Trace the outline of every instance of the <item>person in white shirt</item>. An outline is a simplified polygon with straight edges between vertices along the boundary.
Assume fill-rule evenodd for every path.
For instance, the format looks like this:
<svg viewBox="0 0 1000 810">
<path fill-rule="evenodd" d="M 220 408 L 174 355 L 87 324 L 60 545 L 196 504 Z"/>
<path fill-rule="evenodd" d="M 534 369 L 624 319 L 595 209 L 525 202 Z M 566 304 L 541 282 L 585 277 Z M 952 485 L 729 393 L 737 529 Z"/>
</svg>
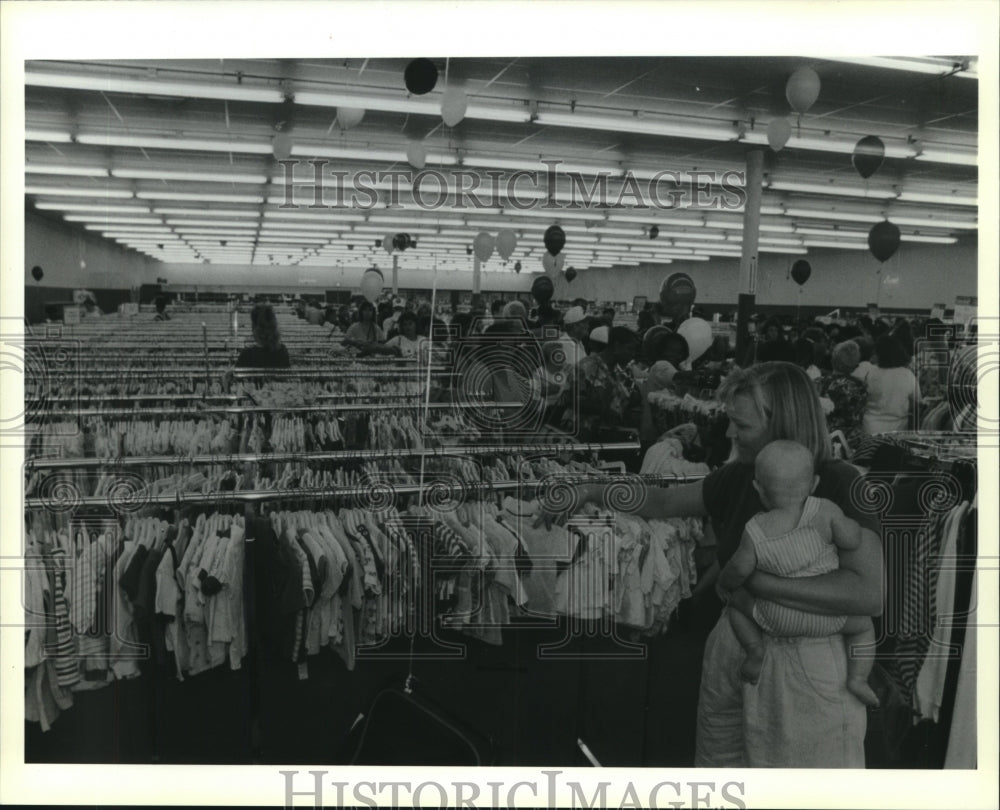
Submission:
<svg viewBox="0 0 1000 810">
<path fill-rule="evenodd" d="M 393 349 L 400 356 L 406 358 L 412 358 L 420 354 L 425 354 L 427 350 L 427 338 L 417 335 L 417 316 L 411 312 L 403 312 L 398 319 L 397 325 L 399 333 L 385 342 L 384 346 L 389 349 Z"/>
<path fill-rule="evenodd" d="M 587 319 L 582 306 L 573 306 L 563 316 L 563 327 L 564 331 L 559 341 L 562 346 L 565 357 L 565 364 L 567 373 L 581 360 L 588 355 L 583 341 L 589 336 L 590 331 Z"/>
<path fill-rule="evenodd" d="M 912 427 L 915 403 L 919 402 L 918 382 L 914 374 L 907 366 L 909 360 L 904 349 L 895 338 L 887 335 L 878 339 L 875 348 L 876 365 L 866 375 L 865 381 L 868 387 L 868 397 L 862 423 L 864 431 L 869 435 L 904 431 Z"/>
<path fill-rule="evenodd" d="M 394 328 L 398 328 L 398 322 L 404 310 L 404 300 L 398 297 L 393 299 L 392 305 L 393 311 L 391 315 L 383 320 L 382 325 L 383 332 L 387 335 L 391 333 Z"/>
</svg>

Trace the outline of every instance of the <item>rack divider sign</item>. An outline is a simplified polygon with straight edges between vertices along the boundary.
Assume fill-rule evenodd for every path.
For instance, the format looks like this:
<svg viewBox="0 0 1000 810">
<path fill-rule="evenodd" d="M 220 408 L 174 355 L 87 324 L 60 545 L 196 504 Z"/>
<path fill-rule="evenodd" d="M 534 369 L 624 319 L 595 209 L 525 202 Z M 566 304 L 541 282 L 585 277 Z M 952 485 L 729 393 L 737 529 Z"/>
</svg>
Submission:
<svg viewBox="0 0 1000 810">
<path fill-rule="evenodd" d="M 955 303 L 954 315 L 953 319 L 956 324 L 965 324 L 977 316 L 978 296 L 956 296 Z"/>
</svg>

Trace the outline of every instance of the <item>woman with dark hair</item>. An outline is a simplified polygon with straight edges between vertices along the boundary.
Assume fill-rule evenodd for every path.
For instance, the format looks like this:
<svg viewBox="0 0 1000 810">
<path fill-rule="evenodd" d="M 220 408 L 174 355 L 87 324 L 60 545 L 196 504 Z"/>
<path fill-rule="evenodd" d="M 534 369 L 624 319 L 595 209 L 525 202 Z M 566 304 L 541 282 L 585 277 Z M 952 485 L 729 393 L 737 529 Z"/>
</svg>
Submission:
<svg viewBox="0 0 1000 810">
<path fill-rule="evenodd" d="M 248 346 L 242 350 L 236 362 L 236 368 L 289 368 L 291 364 L 287 350 L 281 341 L 276 318 L 272 306 L 265 304 L 257 304 L 251 312 L 251 325 L 255 345 Z"/>
<path fill-rule="evenodd" d="M 154 316 L 154 321 L 170 321 L 170 316 L 166 313 L 167 299 L 165 295 L 158 295 L 155 300 L 156 313 Z"/>
<path fill-rule="evenodd" d="M 426 360 L 427 344 L 427 338 L 417 334 L 417 316 L 411 312 L 403 312 L 396 321 L 398 332 L 394 337 L 388 339 L 382 347 L 401 357 L 411 358 L 423 355 L 421 359 Z"/>
<path fill-rule="evenodd" d="M 878 615 L 882 608 L 882 561 L 879 519 L 859 509 L 853 488 L 859 470 L 833 458 L 828 431 L 816 389 L 803 370 L 791 363 L 764 363 L 732 374 L 717 393 L 725 408 L 736 457 L 701 481 L 667 488 L 648 488 L 635 515 L 651 520 L 690 516 L 709 516 L 715 533 L 717 561 L 699 583 L 696 598 L 705 610 L 720 571 L 736 551 L 748 520 L 764 508 L 754 482 L 756 456 L 768 443 L 781 438 L 804 444 L 814 459 L 817 482 L 812 495 L 831 500 L 861 526 L 859 547 L 838 551 L 839 569 L 816 577 L 786 578 L 755 571 L 743 585 L 753 596 L 818 614 Z M 847 650 L 842 636 L 778 638 L 765 634 L 764 668 L 756 687 L 741 682 L 739 670 L 745 656 L 724 610 L 705 645 L 698 704 L 695 767 L 759 767 L 864 768 L 865 760 L 866 707 L 846 689 Z M 577 509 L 588 503 L 607 504 L 611 494 L 604 485 L 583 485 L 577 488 Z"/>
<path fill-rule="evenodd" d="M 865 379 L 869 394 L 863 419 L 863 430 L 869 435 L 907 430 L 913 426 L 915 406 L 919 401 L 919 389 L 916 377 L 908 367 L 909 359 L 904 349 L 894 337 L 884 335 L 876 341 L 874 355 L 876 364 L 868 373 Z"/>
<path fill-rule="evenodd" d="M 347 329 L 343 343 L 347 346 L 357 348 L 363 353 L 371 353 L 372 349 L 385 342 L 385 334 L 375 321 L 375 306 L 365 299 L 358 307 L 358 321 L 354 323 Z"/>
</svg>

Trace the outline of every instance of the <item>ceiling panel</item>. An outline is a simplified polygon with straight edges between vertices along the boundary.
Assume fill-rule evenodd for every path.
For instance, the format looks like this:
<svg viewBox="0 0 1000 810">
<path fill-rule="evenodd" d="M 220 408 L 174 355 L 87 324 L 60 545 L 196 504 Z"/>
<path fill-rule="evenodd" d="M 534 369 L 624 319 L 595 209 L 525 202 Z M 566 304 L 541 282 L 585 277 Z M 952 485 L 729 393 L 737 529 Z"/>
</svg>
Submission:
<svg viewBox="0 0 1000 810">
<path fill-rule="evenodd" d="M 978 81 L 951 71 L 973 72 L 962 57 L 939 58 L 930 68 L 941 74 L 803 58 L 519 58 L 437 59 L 439 86 L 425 97 L 409 97 L 402 81 L 407 59 L 31 62 L 26 65 L 26 182 L 28 202 L 41 213 L 163 259 L 226 264 L 249 256 L 277 264 L 354 262 L 386 257 L 375 244 L 385 233 L 411 232 L 419 238 L 407 261 L 469 267 L 468 248 L 476 232 L 510 227 L 520 236 L 520 248 L 505 267 L 493 258 L 486 269 L 511 269 L 514 260 L 538 262 L 543 228 L 557 221 L 567 229 L 574 262 L 612 265 L 638 252 L 664 262 L 682 256 L 732 255 L 740 249 L 741 210 L 666 210 L 637 207 L 627 195 L 615 206 L 625 172 L 646 180 L 658 171 L 741 171 L 748 148 L 765 148 L 763 250 L 807 252 L 818 242 L 861 248 L 869 225 L 887 216 L 900 223 L 905 239 L 947 241 L 976 230 Z M 313 207 L 313 168 L 306 163 L 296 170 L 298 208 L 282 208 L 284 171 L 273 154 L 272 139 L 287 130 L 296 159 L 325 158 L 324 171 L 408 170 L 407 145 L 421 140 L 428 153 L 427 168 L 442 172 L 450 183 L 489 182 L 488 171 L 501 172 L 504 184 L 515 170 L 542 170 L 541 161 L 560 160 L 583 177 L 560 177 L 557 200 L 606 172 L 610 199 L 584 210 L 519 210 L 503 194 L 482 208 L 421 210 L 405 184 L 394 209 L 381 196 L 376 207 Z M 784 87 L 791 72 L 805 65 L 817 71 L 823 88 L 815 105 L 802 117 L 790 114 Z M 852 145 L 863 135 L 879 135 L 892 153 L 873 177 L 862 181 L 851 165 Z M 471 107 L 464 121 L 450 129 L 440 119 L 440 101 L 445 85 L 464 87 Z M 790 119 L 793 138 L 779 154 L 766 148 L 767 125 L 777 116 Z M 367 109 L 361 123 L 345 132 L 336 126 L 336 97 Z M 324 176 L 323 201 L 334 203 L 332 181 Z M 665 232 L 653 241 L 647 231 L 655 222 Z M 662 189 L 692 192 L 684 183 Z"/>
</svg>

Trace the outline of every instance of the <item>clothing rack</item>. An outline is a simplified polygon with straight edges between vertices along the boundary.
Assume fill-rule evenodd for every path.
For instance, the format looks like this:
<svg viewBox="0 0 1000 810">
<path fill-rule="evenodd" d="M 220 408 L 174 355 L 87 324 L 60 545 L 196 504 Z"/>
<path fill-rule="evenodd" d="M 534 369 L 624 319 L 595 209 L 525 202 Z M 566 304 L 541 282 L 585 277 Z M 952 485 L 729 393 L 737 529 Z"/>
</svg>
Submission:
<svg viewBox="0 0 1000 810">
<path fill-rule="evenodd" d="M 104 458 L 89 457 L 81 458 L 45 458 L 25 459 L 26 468 L 39 469 L 140 466 L 155 465 L 272 463 L 294 461 L 375 460 L 421 457 L 442 457 L 561 452 L 586 453 L 639 450 L 641 446 L 636 442 L 602 444 L 580 443 L 487 445 L 449 445 L 420 449 L 384 450 L 348 450 L 259 454 L 206 455 L 192 457 L 172 456 L 159 456 Z"/>
<path fill-rule="evenodd" d="M 287 406 L 235 406 L 179 409 L 167 407 L 135 409 L 120 408 L 104 409 L 88 409 L 61 411 L 33 411 L 33 418 L 86 417 L 108 417 L 175 416 L 179 418 L 203 415 L 231 415 L 265 413 L 299 413 L 413 410 L 417 409 L 450 410 L 481 408 L 515 409 L 524 406 L 520 403 L 490 402 L 443 402 L 419 403 L 408 406 L 395 403 L 364 403 L 353 404 L 338 403 L 327 405 Z"/>
<path fill-rule="evenodd" d="M 202 504 L 252 503 L 264 501 L 279 501 L 368 497 L 374 494 L 379 497 L 378 488 L 386 483 L 375 480 L 367 487 L 299 489 L 277 489 L 246 491 L 227 491 L 212 493 L 179 493 L 155 495 L 138 494 L 135 499 L 144 506 L 156 506 Z M 470 482 L 457 485 L 446 482 L 429 482 L 422 485 L 390 485 L 392 493 L 398 496 L 420 495 L 433 487 L 437 492 L 443 488 L 456 493 L 490 495 L 505 492 L 532 490 L 544 486 L 552 486 L 553 481 L 549 479 L 525 481 L 519 480 L 492 482 Z M 704 475 L 671 475 L 658 474 L 635 476 L 647 485 L 682 484 L 702 480 Z M 573 484 L 594 483 L 614 483 L 616 476 L 590 475 L 581 473 L 569 475 L 558 480 Z M 74 500 L 78 507 L 109 507 L 109 496 L 80 496 Z M 26 499 L 25 508 L 45 508 L 50 504 L 46 499 Z"/>
</svg>

